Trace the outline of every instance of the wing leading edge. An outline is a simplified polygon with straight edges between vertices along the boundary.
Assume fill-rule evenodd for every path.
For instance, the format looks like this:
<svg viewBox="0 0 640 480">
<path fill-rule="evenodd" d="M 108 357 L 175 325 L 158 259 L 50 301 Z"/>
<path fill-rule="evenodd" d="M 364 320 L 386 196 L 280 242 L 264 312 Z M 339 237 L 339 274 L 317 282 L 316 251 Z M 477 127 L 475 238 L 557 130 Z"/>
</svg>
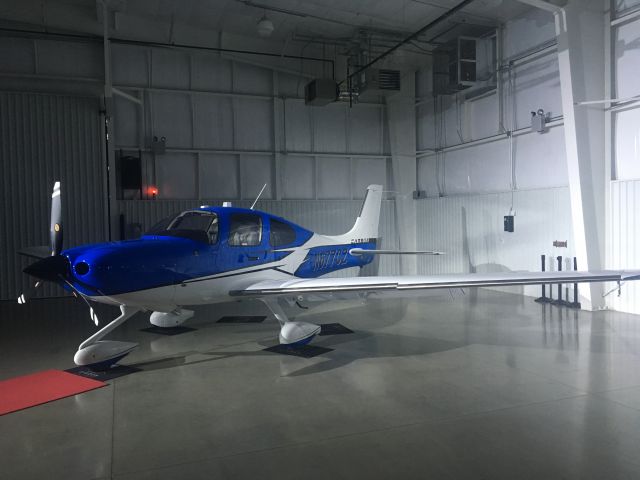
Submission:
<svg viewBox="0 0 640 480">
<path fill-rule="evenodd" d="M 258 297 L 272 295 L 300 294 L 314 292 L 319 293 L 398 290 L 402 291 L 456 288 L 511 286 L 551 284 L 562 283 L 619 282 L 640 279 L 640 270 L 629 271 L 610 270 L 606 271 L 538 272 L 505 272 L 474 274 L 456 274 L 425 276 L 390 276 L 301 279 L 282 281 L 265 280 L 248 286 L 244 289 L 230 291 L 231 296 L 253 296 Z"/>
</svg>

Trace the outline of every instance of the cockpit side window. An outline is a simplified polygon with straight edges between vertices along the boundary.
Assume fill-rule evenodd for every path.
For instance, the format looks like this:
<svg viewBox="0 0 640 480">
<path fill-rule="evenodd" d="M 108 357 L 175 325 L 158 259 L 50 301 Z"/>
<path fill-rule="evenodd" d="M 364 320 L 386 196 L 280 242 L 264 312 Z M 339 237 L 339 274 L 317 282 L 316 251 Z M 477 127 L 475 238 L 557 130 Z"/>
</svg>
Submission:
<svg viewBox="0 0 640 480">
<path fill-rule="evenodd" d="M 275 219 L 271 217 L 270 222 L 270 242 L 271 246 L 276 247 L 290 244 L 296 241 L 296 233 L 293 227 L 285 223 Z"/>
<path fill-rule="evenodd" d="M 255 246 L 260 245 L 262 238 L 262 220 L 259 215 L 251 214 L 237 213 L 230 216 L 230 224 L 228 244 L 231 246 Z"/>
</svg>

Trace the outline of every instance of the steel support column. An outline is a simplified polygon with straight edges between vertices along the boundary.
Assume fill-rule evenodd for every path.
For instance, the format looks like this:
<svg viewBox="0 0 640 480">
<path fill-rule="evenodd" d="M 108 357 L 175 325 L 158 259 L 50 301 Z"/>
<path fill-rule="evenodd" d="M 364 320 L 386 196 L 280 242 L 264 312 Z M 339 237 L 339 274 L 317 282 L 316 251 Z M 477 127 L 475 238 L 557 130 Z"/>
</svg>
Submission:
<svg viewBox="0 0 640 480">
<path fill-rule="evenodd" d="M 402 90 L 396 94 L 386 98 L 387 110 L 387 120 L 392 161 L 392 181 L 390 187 L 395 193 L 394 199 L 396 222 L 396 228 L 400 250 L 416 251 L 416 207 L 413 192 L 417 186 L 416 166 L 415 73 L 409 72 L 402 77 Z M 417 274 L 417 260 L 415 255 L 402 255 L 400 258 L 401 274 Z"/>
<path fill-rule="evenodd" d="M 556 31 L 558 43 L 558 54 L 565 132 L 565 142 L 571 203 L 571 209 L 576 255 L 585 269 L 598 270 L 604 268 L 605 254 L 605 216 L 606 194 L 605 117 L 603 108 L 586 108 L 575 103 L 589 99 L 603 97 L 605 88 L 605 49 L 603 44 L 604 32 L 604 2 L 600 0 L 573 0 L 560 10 L 555 12 Z M 595 283 L 589 285 L 581 284 L 579 290 L 586 308 L 596 309 L 604 307 L 603 284 Z"/>
<path fill-rule="evenodd" d="M 605 149 L 606 137 L 606 125 L 604 109 L 600 107 L 586 107 L 578 104 L 592 98 L 603 98 L 607 87 L 605 70 L 606 62 L 605 46 L 603 40 L 605 36 L 605 14 L 609 6 L 608 0 L 571 0 L 561 7 L 544 0 L 519 0 L 519 1 L 550 12 L 555 18 L 565 135 L 565 141 L 571 204 L 572 223 L 576 255 L 584 268 L 591 270 L 602 269 L 605 265 L 605 244 L 607 192 L 610 175 Z M 604 307 L 602 283 L 580 284 L 579 291 L 586 308 L 595 309 Z"/>
<path fill-rule="evenodd" d="M 104 132 L 106 145 L 107 181 L 108 188 L 106 193 L 107 197 L 107 212 L 109 224 L 109 240 L 120 239 L 119 224 L 119 214 L 117 210 L 116 185 L 115 150 L 115 141 L 113 123 L 113 110 L 114 106 L 111 67 L 111 43 L 109 37 L 109 12 L 107 0 L 102 0 L 103 43 L 104 69 L 104 108 L 105 128 Z"/>
</svg>

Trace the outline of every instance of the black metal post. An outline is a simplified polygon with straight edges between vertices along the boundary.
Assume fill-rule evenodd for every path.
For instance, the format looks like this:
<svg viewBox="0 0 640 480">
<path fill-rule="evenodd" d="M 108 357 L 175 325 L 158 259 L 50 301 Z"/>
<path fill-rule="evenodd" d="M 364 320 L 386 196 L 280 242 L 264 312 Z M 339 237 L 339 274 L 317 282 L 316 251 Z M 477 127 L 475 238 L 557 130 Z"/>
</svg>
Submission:
<svg viewBox="0 0 640 480">
<path fill-rule="evenodd" d="M 546 285 L 542 283 L 542 296 L 538 298 L 535 299 L 535 302 L 540 303 L 547 303 L 551 302 L 551 298 L 547 297 L 546 294 Z M 546 271 L 546 255 L 542 254 L 541 257 L 541 271 L 544 272 Z"/>
<path fill-rule="evenodd" d="M 568 307 L 577 309 L 581 309 L 581 304 L 578 299 L 578 284 L 574 282 L 573 287 L 573 302 L 568 303 Z M 573 257 L 573 270 L 576 271 L 578 270 L 577 263 L 577 257 Z M 568 302 L 568 297 L 567 300 Z"/>
<path fill-rule="evenodd" d="M 563 301 L 562 288 L 562 284 L 558 284 L 557 287 L 558 296 L 557 294 L 557 300 L 551 302 L 555 305 L 565 305 L 566 303 L 567 302 Z M 558 272 L 562 272 L 562 263 L 563 257 L 559 256 L 555 259 L 557 259 L 557 264 Z"/>
</svg>

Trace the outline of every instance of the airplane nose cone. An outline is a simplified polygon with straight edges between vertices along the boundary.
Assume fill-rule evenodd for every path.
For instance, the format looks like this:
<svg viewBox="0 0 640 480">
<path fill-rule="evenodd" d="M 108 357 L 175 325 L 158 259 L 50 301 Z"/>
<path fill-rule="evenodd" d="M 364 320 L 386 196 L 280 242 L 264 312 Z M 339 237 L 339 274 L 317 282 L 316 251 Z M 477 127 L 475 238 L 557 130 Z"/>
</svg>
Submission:
<svg viewBox="0 0 640 480">
<path fill-rule="evenodd" d="M 58 281 L 60 276 L 67 276 L 69 269 L 69 261 L 65 256 L 59 255 L 53 255 L 55 256 L 45 257 L 30 265 L 23 270 L 25 273 L 41 280 L 54 281 Z"/>
</svg>

